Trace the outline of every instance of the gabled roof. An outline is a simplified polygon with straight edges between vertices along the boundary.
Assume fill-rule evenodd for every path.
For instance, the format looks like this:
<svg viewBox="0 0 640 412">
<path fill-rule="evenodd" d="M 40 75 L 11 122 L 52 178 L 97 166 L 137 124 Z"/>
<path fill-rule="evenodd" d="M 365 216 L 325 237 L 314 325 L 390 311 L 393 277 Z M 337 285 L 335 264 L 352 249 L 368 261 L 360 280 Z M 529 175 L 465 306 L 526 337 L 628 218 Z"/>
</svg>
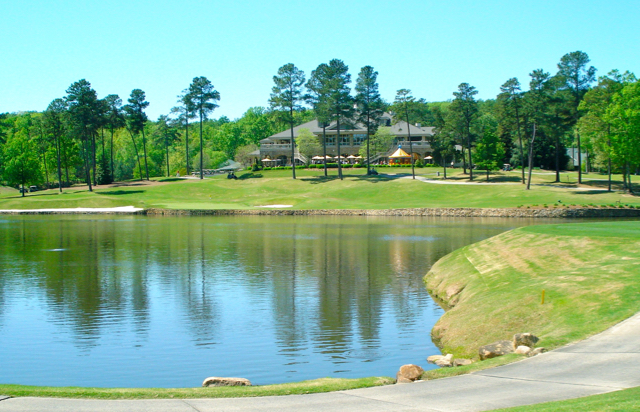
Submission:
<svg viewBox="0 0 640 412">
<path fill-rule="evenodd" d="M 388 157 L 391 158 L 410 158 L 411 156 L 405 152 L 402 148 L 398 148 L 393 154 Z"/>
<path fill-rule="evenodd" d="M 407 137 L 409 129 L 412 136 L 434 135 L 434 127 L 419 127 L 415 125 L 409 125 L 404 121 L 400 120 L 395 124 L 391 123 L 391 133 L 398 137 Z M 323 130 L 322 125 L 317 119 L 293 127 L 294 137 L 298 137 L 300 129 L 306 128 L 312 133 L 316 135 L 321 135 Z M 348 122 L 341 122 L 341 132 L 345 131 L 360 133 L 367 133 L 366 126 L 358 123 L 352 123 Z M 290 128 L 261 140 L 261 143 L 267 143 L 276 140 L 290 140 L 291 136 Z M 337 123 L 333 121 L 326 127 L 325 131 L 330 134 L 335 134 L 337 131 Z M 391 118 L 390 113 L 384 113 L 383 118 Z"/>
</svg>

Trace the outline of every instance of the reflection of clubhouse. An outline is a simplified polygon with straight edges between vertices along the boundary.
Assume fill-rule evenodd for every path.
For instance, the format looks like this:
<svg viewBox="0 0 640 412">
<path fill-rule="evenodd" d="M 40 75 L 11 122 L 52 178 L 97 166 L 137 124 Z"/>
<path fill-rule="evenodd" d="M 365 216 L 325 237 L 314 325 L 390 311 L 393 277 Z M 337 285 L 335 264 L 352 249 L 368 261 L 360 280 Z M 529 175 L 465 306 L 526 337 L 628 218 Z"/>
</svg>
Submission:
<svg viewBox="0 0 640 412">
<path fill-rule="evenodd" d="M 385 113 L 380 120 L 380 125 L 390 127 L 391 134 L 396 137 L 395 141 L 385 153 L 371 153 L 371 163 L 383 160 L 387 162 L 400 145 L 405 152 L 409 152 L 409 144 L 408 137 L 410 132 L 414 156 L 416 160 L 427 156 L 432 150 L 428 140 L 434 134 L 433 127 L 422 127 L 418 125 L 409 125 L 402 120 L 394 124 L 390 113 Z M 280 165 L 291 165 L 291 131 L 288 129 L 261 140 L 259 152 L 252 152 L 256 157 L 274 159 Z M 340 129 L 340 142 L 341 155 L 345 157 L 358 155 L 361 145 L 366 144 L 367 131 L 366 126 L 359 123 L 341 122 Z M 337 123 L 332 121 L 325 129 L 327 155 L 337 156 Z M 323 131 L 322 124 L 316 119 L 293 128 L 294 137 L 297 138 L 301 129 L 307 129 L 317 137 L 321 147 Z M 295 149 L 296 164 L 306 163 L 304 156 Z M 322 155 L 322 148 L 319 152 L 312 155 Z"/>
</svg>

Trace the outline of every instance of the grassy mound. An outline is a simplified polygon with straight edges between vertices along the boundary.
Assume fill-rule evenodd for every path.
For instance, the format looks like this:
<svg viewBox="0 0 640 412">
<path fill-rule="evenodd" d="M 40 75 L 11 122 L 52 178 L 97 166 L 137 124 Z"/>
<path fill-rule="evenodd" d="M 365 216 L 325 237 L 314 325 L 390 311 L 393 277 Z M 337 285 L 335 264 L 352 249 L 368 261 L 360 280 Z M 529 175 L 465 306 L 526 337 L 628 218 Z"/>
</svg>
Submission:
<svg viewBox="0 0 640 412">
<path fill-rule="evenodd" d="M 446 353 L 452 353 L 460 357 L 477 357 L 478 347 L 502 339 L 510 339 L 514 333 L 531 332 L 542 339 L 537 345 L 552 349 L 597 333 L 640 311 L 640 221 L 532 226 L 516 229 L 458 250 L 442 258 L 425 277 L 425 282 L 430 293 L 450 308 L 434 327 L 432 335 Z M 545 290 L 545 303 L 540 299 Z"/>
</svg>

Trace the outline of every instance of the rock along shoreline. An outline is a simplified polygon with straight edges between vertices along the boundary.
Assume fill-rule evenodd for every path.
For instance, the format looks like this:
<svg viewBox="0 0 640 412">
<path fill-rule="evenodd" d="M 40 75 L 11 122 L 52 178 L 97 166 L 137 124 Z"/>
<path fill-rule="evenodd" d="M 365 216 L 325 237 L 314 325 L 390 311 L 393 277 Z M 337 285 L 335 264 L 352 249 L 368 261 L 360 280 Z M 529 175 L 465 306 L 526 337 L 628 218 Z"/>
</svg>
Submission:
<svg viewBox="0 0 640 412">
<path fill-rule="evenodd" d="M 614 208 L 560 208 L 538 209 L 514 208 L 409 208 L 387 209 L 319 209 L 315 210 L 307 209 L 169 209 L 151 208 L 139 210 L 110 210 L 102 209 L 92 210 L 88 209 L 76 210 L 69 209 L 59 210 L 50 209 L 46 210 L 1 210 L 0 214 L 16 214 L 39 215 L 62 214 L 125 214 L 155 216 L 231 216 L 235 215 L 246 216 L 423 216 L 446 217 L 491 217 L 514 218 L 635 218 L 640 217 L 640 209 Z"/>
</svg>

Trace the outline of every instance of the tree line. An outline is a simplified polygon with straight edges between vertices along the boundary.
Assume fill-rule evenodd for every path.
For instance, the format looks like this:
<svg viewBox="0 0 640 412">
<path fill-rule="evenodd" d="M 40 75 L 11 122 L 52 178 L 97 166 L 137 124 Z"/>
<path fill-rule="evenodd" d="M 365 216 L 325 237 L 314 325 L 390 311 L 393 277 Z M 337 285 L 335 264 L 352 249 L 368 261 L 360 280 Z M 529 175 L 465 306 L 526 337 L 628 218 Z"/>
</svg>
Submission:
<svg viewBox="0 0 640 412">
<path fill-rule="evenodd" d="M 582 184 L 582 173 L 595 169 L 608 172 L 611 191 L 611 172 L 622 173 L 624 189 L 631 191 L 630 176 L 640 168 L 640 86 L 632 73 L 615 70 L 597 79 L 595 69 L 586 53 L 578 51 L 563 55 L 553 75 L 541 69 L 533 70 L 529 76 L 529 90 L 524 91 L 518 78 L 508 79 L 500 88 L 500 92 L 495 99 L 478 100 L 476 88 L 467 83 L 461 83 L 450 101 L 428 103 L 424 98 L 416 99 L 408 88 L 398 90 L 393 103 L 385 102 L 378 93 L 377 72 L 370 66 L 363 67 L 359 73 L 353 96 L 350 89 L 351 77 L 343 61 L 335 59 L 316 68 L 305 83 L 305 74 L 290 63 L 281 67 L 276 75 L 270 104 L 290 126 L 292 142 L 295 142 L 293 128 L 296 124 L 293 114 L 305 103 L 311 107 L 323 128 L 321 143 L 325 142 L 325 127 L 334 121 L 339 136 L 341 123 L 356 122 L 365 125 L 368 131 L 365 159 L 371 159 L 370 146 L 377 143 L 379 120 L 385 110 L 391 112 L 396 120 L 436 127 L 431 142 L 434 159 L 446 169 L 450 161 L 453 165 L 461 156 L 464 173 L 473 181 L 475 168 L 488 173 L 507 164 L 521 168 L 521 182 L 529 188 L 533 167 L 556 171 L 556 181 L 560 182 L 560 170 L 577 168 L 578 182 Z M 409 131 L 408 139 L 412 173 L 415 179 L 413 150 Z M 567 148 L 573 148 L 576 159 L 570 159 Z M 342 179 L 342 171 L 338 161 L 338 175 Z M 340 157 L 340 143 L 338 138 L 337 152 Z M 303 136 L 306 145 L 310 136 Z M 524 175 L 528 167 L 529 176 Z"/>
<path fill-rule="evenodd" d="M 249 164 L 260 140 L 288 128 L 292 137 L 291 158 L 295 158 L 295 140 L 292 127 L 317 118 L 323 130 L 323 138 L 317 142 L 326 156 L 325 129 L 333 122 L 339 131 L 356 122 L 365 126 L 368 132 L 361 151 L 370 174 L 369 159 L 390 141 L 380 126 L 380 118 L 386 110 L 397 120 L 436 128 L 430 141 L 435 161 L 445 167 L 461 160 L 464 172 L 474 179 L 474 169 L 489 172 L 507 164 L 520 168 L 522 184 L 531 181 L 524 171 L 536 167 L 556 171 L 556 181 L 560 181 L 560 171 L 573 167 L 566 148 L 575 147 L 578 178 L 582 184 L 582 173 L 596 170 L 622 174 L 625 189 L 632 190 L 629 176 L 637 171 L 640 164 L 639 120 L 640 116 L 640 87 L 635 76 L 628 72 L 613 71 L 598 79 L 586 53 L 578 51 L 562 56 L 555 75 L 540 69 L 531 71 L 527 92 L 517 78 L 507 79 L 495 99 L 478 100 L 476 88 L 467 83 L 461 83 L 448 102 L 432 102 L 412 96 L 411 89 L 399 89 L 392 103 L 380 98 L 377 72 L 370 65 L 361 68 L 352 93 L 349 67 L 340 59 L 320 64 L 308 77 L 291 63 L 281 67 L 276 74 L 268 108 L 254 106 L 233 122 L 225 117 L 208 119 L 220 102 L 220 95 L 206 77 L 196 77 L 178 97 L 176 106 L 155 121 L 148 120 L 145 110 L 149 106 L 144 91 L 134 88 L 125 105 L 119 95 L 111 94 L 101 99 L 88 81 L 82 79 L 66 89 L 66 96 L 53 100 L 44 111 L 0 114 L 0 172 L 3 183 L 12 186 L 34 184 L 62 187 L 83 181 L 89 186 L 130 179 L 149 179 L 153 176 L 196 173 L 202 178 L 204 169 L 215 168 L 229 158 Z M 338 176 L 343 177 L 342 167 L 338 162 Z M 340 138 L 335 147 L 340 155 Z M 409 135 L 409 153 L 413 152 Z"/>
<path fill-rule="evenodd" d="M 87 80 L 82 79 L 69 86 L 64 97 L 54 99 L 43 112 L 0 113 L 0 181 L 9 186 L 37 185 L 62 188 L 77 183 L 85 183 L 90 187 L 130 179 L 149 179 L 154 176 L 185 175 L 195 171 L 202 178 L 204 169 L 214 168 L 230 158 L 243 157 L 261 139 L 280 131 L 284 126 L 277 114 L 260 107 L 251 108 L 239 119 L 232 121 L 225 117 L 208 119 L 217 106 L 221 96 L 206 77 L 197 77 L 177 98 L 177 105 L 154 121 L 149 120 L 145 112 L 149 104 L 142 89 L 133 89 L 125 105 L 118 95 L 112 93 L 101 99 Z M 293 116 L 300 121 L 309 121 L 314 115 L 309 111 L 300 111 Z"/>
</svg>

